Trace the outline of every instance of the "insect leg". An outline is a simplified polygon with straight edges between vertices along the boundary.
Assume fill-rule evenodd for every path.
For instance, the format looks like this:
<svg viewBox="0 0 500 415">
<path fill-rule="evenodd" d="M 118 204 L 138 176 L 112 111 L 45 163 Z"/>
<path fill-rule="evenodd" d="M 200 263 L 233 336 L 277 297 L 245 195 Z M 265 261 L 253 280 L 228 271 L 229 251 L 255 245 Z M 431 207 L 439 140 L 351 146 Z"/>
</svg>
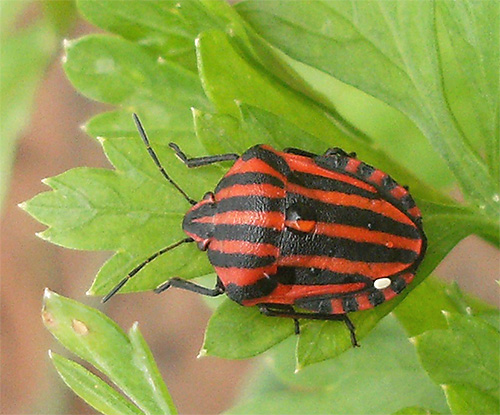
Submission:
<svg viewBox="0 0 500 415">
<path fill-rule="evenodd" d="M 205 287 L 199 285 L 183 279 L 179 278 L 173 278 L 157 287 L 154 292 L 158 294 L 166 290 L 171 287 L 174 287 L 197 293 L 202 295 L 209 296 L 213 297 L 218 296 L 224 293 L 225 289 L 220 280 L 218 278 L 216 286 L 212 289 Z"/>
<path fill-rule="evenodd" d="M 314 320 L 344 321 L 350 333 L 351 342 L 354 348 L 355 347 L 359 346 L 355 333 L 355 327 L 346 314 L 334 314 L 312 313 L 297 312 L 290 306 L 279 304 L 258 304 L 261 313 L 267 316 L 291 318 L 295 320 L 300 318 Z"/>
<path fill-rule="evenodd" d="M 209 165 L 215 163 L 226 161 L 233 161 L 237 160 L 240 156 L 238 154 L 232 153 L 201 157 L 193 158 L 188 158 L 182 150 L 174 143 L 169 143 L 169 145 L 174 151 L 176 155 L 188 168 L 192 168 L 197 167 Z"/>
<path fill-rule="evenodd" d="M 300 334 L 300 327 L 299 320 L 288 315 L 295 313 L 294 309 L 291 305 L 285 304 L 259 304 L 258 306 L 261 313 L 267 316 L 284 317 L 288 317 L 293 318 L 295 327 L 295 333 L 296 335 Z"/>
</svg>

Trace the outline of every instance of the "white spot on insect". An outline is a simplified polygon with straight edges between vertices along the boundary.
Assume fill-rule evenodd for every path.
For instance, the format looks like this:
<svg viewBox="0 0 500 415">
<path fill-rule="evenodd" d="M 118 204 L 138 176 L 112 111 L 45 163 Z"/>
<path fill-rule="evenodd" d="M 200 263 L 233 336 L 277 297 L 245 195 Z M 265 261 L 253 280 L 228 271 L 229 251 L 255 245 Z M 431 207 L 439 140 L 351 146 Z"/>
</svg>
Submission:
<svg viewBox="0 0 500 415">
<path fill-rule="evenodd" d="M 95 63 L 95 69 L 96 73 L 100 74 L 104 74 L 113 72 L 115 68 L 115 62 L 113 59 L 107 58 L 100 58 L 102 59 L 98 59 Z"/>
<path fill-rule="evenodd" d="M 386 288 L 390 286 L 391 282 L 392 281 L 388 278 L 380 278 L 374 281 L 374 287 L 379 290 L 385 289 Z"/>
<path fill-rule="evenodd" d="M 368 223 L 367 226 L 368 229 L 372 229 L 372 225 L 373 227 L 372 223 Z"/>
</svg>

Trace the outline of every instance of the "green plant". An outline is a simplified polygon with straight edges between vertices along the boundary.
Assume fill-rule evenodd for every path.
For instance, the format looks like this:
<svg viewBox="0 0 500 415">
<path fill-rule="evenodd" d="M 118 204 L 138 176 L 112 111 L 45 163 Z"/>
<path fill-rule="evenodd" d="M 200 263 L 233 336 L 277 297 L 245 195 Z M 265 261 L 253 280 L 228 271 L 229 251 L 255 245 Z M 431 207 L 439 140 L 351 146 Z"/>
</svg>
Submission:
<svg viewBox="0 0 500 415">
<path fill-rule="evenodd" d="M 358 153 L 360 158 L 390 173 L 401 183 L 409 184 L 422 210 L 430 248 L 410 291 L 375 309 L 352 314 L 363 349 L 351 351 L 349 336 L 343 325 L 332 322 L 306 322 L 297 338 L 289 321 L 269 318 L 225 300 L 215 311 L 207 328 L 202 354 L 228 358 L 247 358 L 270 350 L 270 364 L 263 370 L 249 402 L 233 409 L 232 413 L 316 412 L 362 413 L 493 413 L 498 411 L 498 312 L 432 278 L 424 279 L 462 238 L 475 233 L 498 247 L 500 206 L 498 149 L 499 129 L 499 35 L 500 4 L 493 2 L 349 2 L 345 1 L 287 2 L 245 1 L 232 7 L 221 1 L 110 2 L 101 0 L 80 0 L 77 7 L 88 20 L 115 35 L 91 35 L 66 43 L 65 73 L 76 88 L 87 97 L 119 107 L 114 111 L 95 116 L 86 126 L 87 133 L 98 139 L 115 170 L 77 168 L 45 181 L 53 190 L 34 197 L 22 207 L 49 228 L 40 237 L 70 248 L 115 251 L 115 255 L 102 267 L 88 293 L 104 296 L 127 272 L 153 252 L 183 237 L 180 224 L 187 207 L 185 201 L 161 178 L 138 137 L 129 113 L 138 112 L 168 172 L 196 199 L 212 189 L 226 169 L 220 165 L 192 171 L 188 185 L 183 167 L 167 148 L 168 141 L 178 142 L 190 155 L 241 152 L 253 144 L 264 142 L 279 148 L 293 146 L 316 152 L 335 145 Z M 106 386 L 99 404 L 82 385 L 101 382 L 84 369 L 58 357 L 52 359 L 65 380 L 77 393 L 104 413 L 134 412 L 157 413 L 154 407 L 137 401 L 126 381 L 134 379 L 134 371 L 153 370 L 155 380 L 160 382 L 150 355 L 136 331 L 120 338 L 142 357 L 119 373 L 107 373 L 115 353 L 102 354 L 98 362 L 86 354 L 94 349 L 77 330 L 101 324 L 103 317 L 60 297 L 48 295 L 44 315 L 47 327 L 69 348 L 109 376 L 138 406 L 134 408 Z M 150 290 L 171 276 L 193 278 L 213 272 L 204 254 L 191 246 L 184 246 L 154 261 L 124 287 L 123 292 Z M 447 194 L 451 185 L 458 185 L 466 202 L 459 203 Z M 175 411 L 166 392 L 161 397 L 163 412 Z M 112 338 L 111 328 L 103 328 L 101 343 Z M 65 341 L 56 333 L 64 317 Z M 471 363 L 478 366 L 481 376 L 468 370 Z M 379 321 L 393 310 L 395 315 Z M 406 341 L 412 335 L 414 346 Z"/>
</svg>

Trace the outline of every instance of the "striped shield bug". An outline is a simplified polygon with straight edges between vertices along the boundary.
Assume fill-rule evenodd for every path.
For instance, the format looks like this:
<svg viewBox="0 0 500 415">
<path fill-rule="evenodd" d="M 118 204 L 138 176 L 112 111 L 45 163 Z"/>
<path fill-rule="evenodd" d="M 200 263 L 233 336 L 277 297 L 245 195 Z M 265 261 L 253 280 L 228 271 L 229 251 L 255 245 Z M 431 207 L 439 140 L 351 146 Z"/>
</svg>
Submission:
<svg viewBox="0 0 500 415">
<path fill-rule="evenodd" d="M 189 158 L 173 142 L 169 146 L 189 169 L 225 161 L 234 161 L 233 165 L 220 181 L 213 192 L 207 192 L 200 202 L 193 201 L 168 175 L 151 146 L 138 117 L 134 114 L 135 123 L 150 155 L 162 174 L 191 205 L 181 225 L 187 237 L 155 253 L 132 270 L 102 301 L 107 301 L 149 262 L 184 243 L 195 242 L 200 250 L 206 251 L 217 275 L 215 288 L 207 288 L 179 278 L 172 278 L 156 288 L 155 292 L 160 293 L 173 286 L 208 296 L 225 294 L 232 300 L 244 306 L 258 306 L 261 313 L 267 316 L 286 317 L 295 320 L 295 333 L 299 334 L 299 319 L 330 320 L 344 321 L 349 330 L 353 346 L 358 345 L 354 327 L 347 313 L 372 308 L 391 299 L 403 291 L 412 280 L 426 250 L 426 238 L 423 230 L 421 214 L 407 188 L 399 185 L 387 174 L 357 159 L 354 153 L 349 154 L 338 148 L 331 148 L 321 156 L 293 148 L 278 151 L 266 145 L 254 146 L 242 154 L 228 154 Z"/>
</svg>

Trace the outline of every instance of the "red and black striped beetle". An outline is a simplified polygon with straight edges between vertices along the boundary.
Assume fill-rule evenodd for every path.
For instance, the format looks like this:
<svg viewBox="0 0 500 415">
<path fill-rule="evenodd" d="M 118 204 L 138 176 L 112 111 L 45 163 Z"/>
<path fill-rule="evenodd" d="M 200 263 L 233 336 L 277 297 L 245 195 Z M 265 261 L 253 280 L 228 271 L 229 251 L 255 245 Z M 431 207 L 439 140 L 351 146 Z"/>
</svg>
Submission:
<svg viewBox="0 0 500 415">
<path fill-rule="evenodd" d="M 267 316 L 288 317 L 294 319 L 296 334 L 299 330 L 298 319 L 343 320 L 350 331 L 352 344 L 357 345 L 354 327 L 346 313 L 372 308 L 398 295 L 412 280 L 426 250 L 426 239 L 422 226 L 421 214 L 407 188 L 399 185 L 387 174 L 358 160 L 354 153 L 348 154 L 338 148 L 329 149 L 323 156 L 292 148 L 279 152 L 266 145 L 256 145 L 240 155 L 232 153 L 188 159 L 175 143 L 169 145 L 188 168 L 232 160 L 234 164 L 221 180 L 213 192 L 208 192 L 199 203 L 191 199 L 167 174 L 150 144 L 138 117 L 134 113 L 134 120 L 149 153 L 165 178 L 181 193 L 192 206 L 185 215 L 182 226 L 188 237 L 155 253 L 131 271 L 102 301 L 107 300 L 141 269 L 160 255 L 184 243 L 195 242 L 201 250 L 205 250 L 218 276 L 215 288 L 210 289 L 179 278 L 173 278 L 157 287 L 155 292 L 159 293 L 173 286 L 209 296 L 216 296 L 226 293 L 229 298 L 244 306 L 256 306 Z M 297 312 L 294 306 L 310 311 Z"/>
</svg>

